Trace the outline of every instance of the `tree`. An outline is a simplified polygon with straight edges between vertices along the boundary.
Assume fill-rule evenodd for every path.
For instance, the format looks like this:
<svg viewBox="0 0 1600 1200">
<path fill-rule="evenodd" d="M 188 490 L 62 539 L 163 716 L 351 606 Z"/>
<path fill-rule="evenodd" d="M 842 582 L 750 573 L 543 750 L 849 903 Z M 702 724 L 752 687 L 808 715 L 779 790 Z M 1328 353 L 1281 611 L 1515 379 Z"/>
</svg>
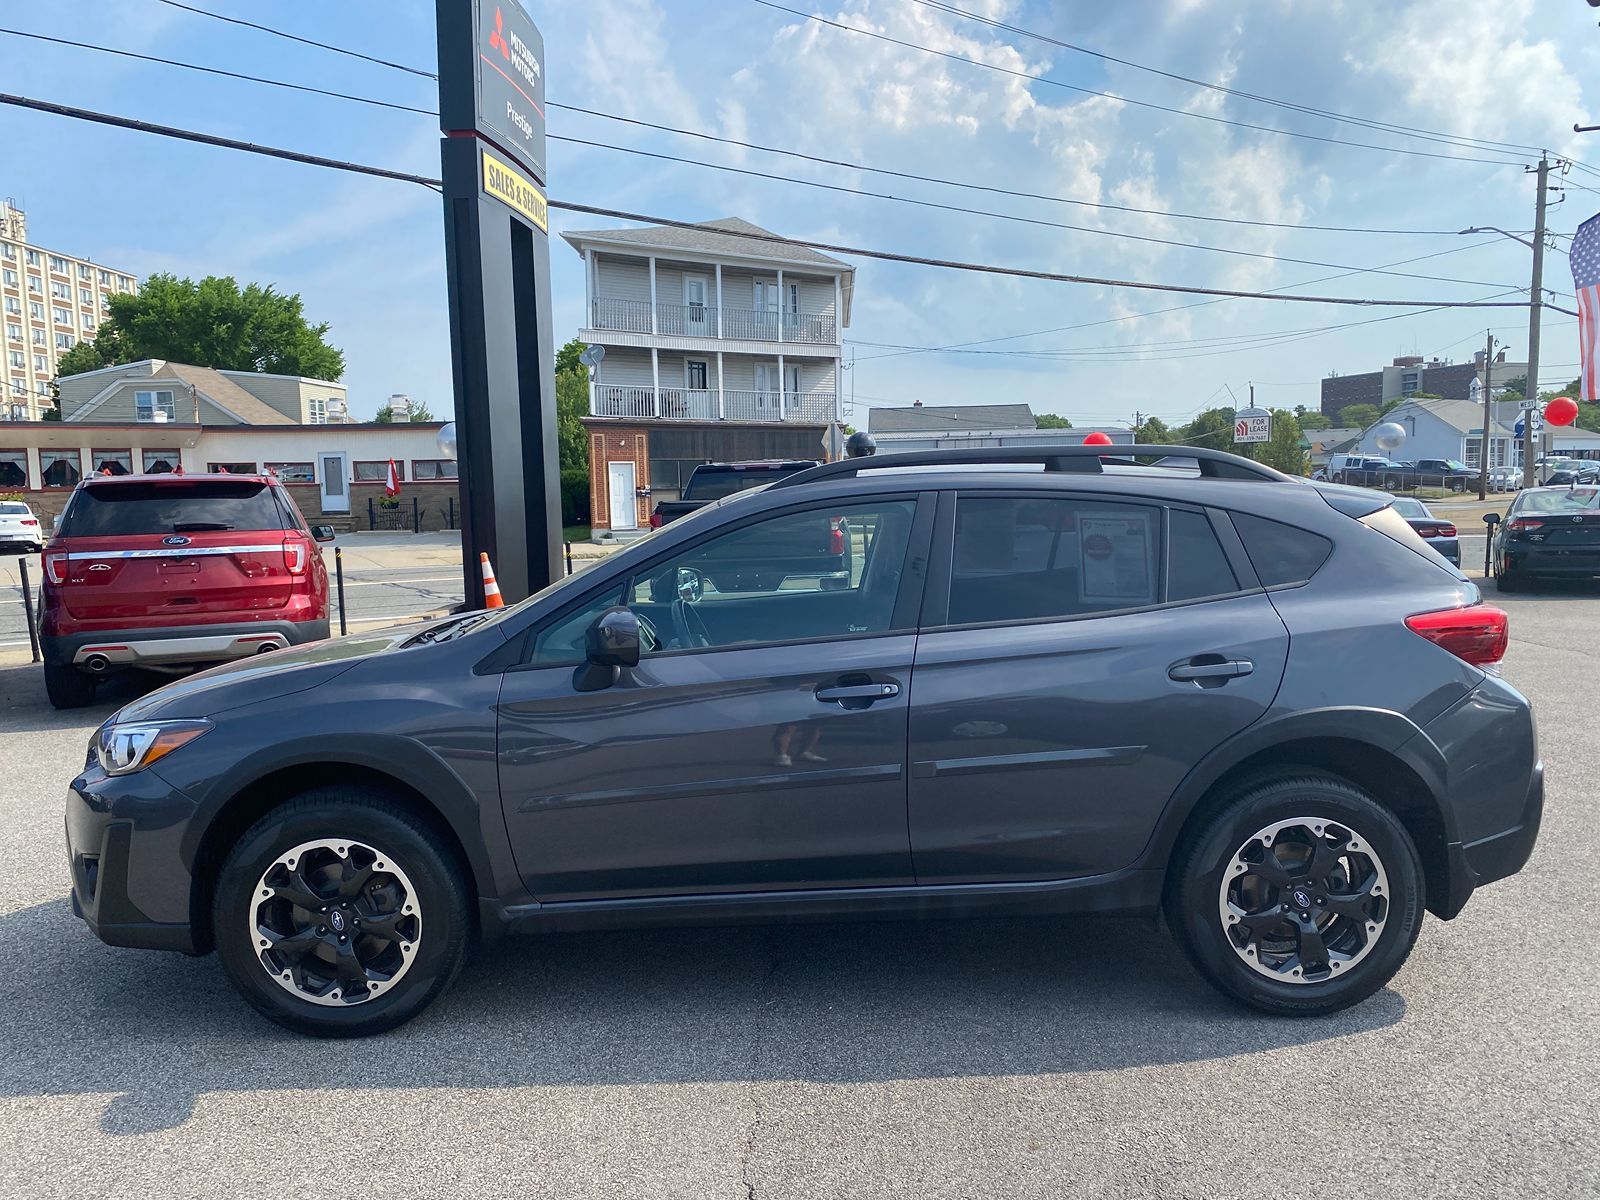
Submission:
<svg viewBox="0 0 1600 1200">
<path fill-rule="evenodd" d="M 74 346 L 59 357 L 57 367 L 57 376 L 61 377 L 74 375 L 97 370 L 109 365 L 113 365 L 113 361 L 108 361 L 105 352 L 109 347 L 110 339 L 107 339 L 107 347 L 102 348 L 98 339 L 92 340 L 85 339 L 77 342 Z"/>
<path fill-rule="evenodd" d="M 374 416 L 374 423 L 383 424 L 389 424 L 393 422 L 393 409 L 391 405 L 385 404 L 378 409 Z"/>
<path fill-rule="evenodd" d="M 156 358 L 218 369 L 299 375 L 328 380 L 341 379 L 345 365 L 343 353 L 327 342 L 328 323 L 311 325 L 304 316 L 301 298 L 252 283 L 241 289 L 234 278 L 210 276 L 198 281 L 159 273 L 150 277 L 137 294 L 117 294 L 110 298 L 110 313 L 90 347 L 72 361 L 75 367 L 94 360 L 96 367 Z"/>
<path fill-rule="evenodd" d="M 1171 443 L 1176 440 L 1176 435 L 1162 419 L 1153 416 L 1145 418 L 1135 431 L 1136 441 L 1142 444 L 1154 445 Z"/>
<path fill-rule="evenodd" d="M 1284 409 L 1272 410 L 1270 441 L 1248 445 L 1250 458 L 1291 475 L 1303 475 L 1307 473 L 1307 456 L 1301 445 L 1302 429 L 1294 413 Z"/>
<path fill-rule="evenodd" d="M 1040 429 L 1072 429 L 1070 420 L 1060 415 L 1048 413 L 1035 414 L 1036 427 Z"/>
<path fill-rule="evenodd" d="M 1381 420 L 1382 413 L 1379 407 L 1373 404 L 1356 404 L 1343 407 L 1339 413 L 1340 426 L 1365 429 Z"/>
<path fill-rule="evenodd" d="M 1302 431 L 1323 430 L 1334 427 L 1332 418 L 1318 410 L 1308 410 L 1301 406 L 1295 410 L 1296 419 Z"/>
<path fill-rule="evenodd" d="M 589 470 L 588 437 L 580 419 L 589 414 L 589 369 L 578 359 L 586 344 L 575 337 L 562 347 L 556 357 L 556 397 L 558 436 L 561 470 L 566 471 L 582 471 L 586 477 Z"/>
<path fill-rule="evenodd" d="M 1227 451 L 1233 449 L 1233 436 L 1235 417 L 1233 408 L 1214 408 L 1201 413 L 1182 428 L 1182 435 L 1178 440 L 1189 445 Z"/>
</svg>

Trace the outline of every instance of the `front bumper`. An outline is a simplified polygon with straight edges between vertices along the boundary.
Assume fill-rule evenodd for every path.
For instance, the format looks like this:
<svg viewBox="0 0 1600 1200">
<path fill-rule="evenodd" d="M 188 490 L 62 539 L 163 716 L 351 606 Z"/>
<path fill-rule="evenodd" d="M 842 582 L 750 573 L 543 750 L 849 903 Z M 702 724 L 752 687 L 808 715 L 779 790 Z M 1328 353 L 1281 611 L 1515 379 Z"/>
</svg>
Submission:
<svg viewBox="0 0 1600 1200">
<path fill-rule="evenodd" d="M 103 942 L 111 945 L 198 953 L 190 914 L 191 875 L 179 842 L 196 805 L 185 794 L 172 787 L 151 769 L 112 778 L 93 766 L 74 780 L 67 795 L 65 825 L 73 910 Z"/>
<path fill-rule="evenodd" d="M 72 633 L 41 638 L 44 659 L 49 664 L 84 666 L 90 659 L 105 660 L 100 669 L 114 667 L 217 663 L 327 638 L 330 632 L 329 621 L 272 621 Z"/>
</svg>

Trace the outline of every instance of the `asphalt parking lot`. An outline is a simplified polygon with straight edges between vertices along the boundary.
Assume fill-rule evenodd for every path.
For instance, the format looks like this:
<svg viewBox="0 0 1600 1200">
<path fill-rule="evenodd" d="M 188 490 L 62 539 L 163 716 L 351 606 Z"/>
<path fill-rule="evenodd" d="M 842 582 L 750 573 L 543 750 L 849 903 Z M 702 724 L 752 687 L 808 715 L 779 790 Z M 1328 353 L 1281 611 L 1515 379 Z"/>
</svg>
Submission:
<svg viewBox="0 0 1600 1200">
<path fill-rule="evenodd" d="M 49 710 L 35 668 L 0 666 L 0 1196 L 20 1197 L 262 1195 L 722 1197 L 971 1196 L 1327 1197 L 1501 1195 L 1569 1197 L 1600 1194 L 1600 957 L 1587 953 L 1600 895 L 1586 866 L 1599 761 L 1589 667 L 1600 661 L 1600 589 L 1586 584 L 1497 599 L 1513 612 L 1513 643 L 1504 672 L 1537 703 L 1549 785 L 1545 830 L 1525 873 L 1480 892 L 1455 922 L 1427 921 L 1413 957 L 1390 987 L 1362 1006 L 1330 1018 L 1292 1022 L 1248 1014 L 1216 996 L 1181 962 L 1167 934 L 1137 920 L 1025 921 L 620 933 L 513 942 L 469 967 L 451 994 L 410 1025 L 376 1040 L 306 1041 L 262 1023 L 233 995 L 216 961 L 105 948 L 68 913 L 60 802 L 93 728 L 130 690 L 79 714 Z"/>
</svg>

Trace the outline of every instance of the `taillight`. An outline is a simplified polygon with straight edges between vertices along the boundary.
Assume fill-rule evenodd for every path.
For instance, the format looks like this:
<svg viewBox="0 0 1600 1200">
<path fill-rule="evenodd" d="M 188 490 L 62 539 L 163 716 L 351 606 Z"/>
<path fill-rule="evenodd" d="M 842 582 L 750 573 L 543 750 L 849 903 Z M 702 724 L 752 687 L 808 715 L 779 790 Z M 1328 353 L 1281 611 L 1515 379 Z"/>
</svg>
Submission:
<svg viewBox="0 0 1600 1200">
<path fill-rule="evenodd" d="M 663 518 L 659 512 L 655 512 L 651 514 L 649 521 L 650 527 L 654 529 L 662 527 L 663 523 Z"/>
<path fill-rule="evenodd" d="M 1508 644 L 1509 617 L 1503 609 L 1485 605 L 1416 614 L 1405 619 L 1407 627 L 1470 664 L 1483 666 L 1499 662 L 1505 654 Z"/>
<path fill-rule="evenodd" d="M 44 567 L 47 579 L 51 584 L 58 585 L 64 584 L 67 580 L 69 555 L 63 552 L 47 553 L 44 557 Z"/>
<path fill-rule="evenodd" d="M 1435 528 L 1433 536 L 1437 537 L 1452 538 L 1457 536 L 1457 528 L 1452 524 L 1444 524 Z"/>
<path fill-rule="evenodd" d="M 1510 521 L 1507 526 L 1508 532 L 1516 533 L 1541 528 L 1545 522 L 1540 519 L 1519 517 Z"/>
<path fill-rule="evenodd" d="M 39 522 L 36 518 L 29 517 L 21 519 L 20 524 L 27 526 L 37 526 Z"/>
<path fill-rule="evenodd" d="M 845 553 L 845 533 L 843 527 L 843 519 L 839 517 L 831 517 L 830 525 L 829 553 L 833 555 L 841 555 Z"/>
<path fill-rule="evenodd" d="M 283 547 L 284 562 L 289 574 L 295 576 L 305 574 L 308 558 L 306 543 L 302 540 L 290 538 L 285 540 Z"/>
</svg>

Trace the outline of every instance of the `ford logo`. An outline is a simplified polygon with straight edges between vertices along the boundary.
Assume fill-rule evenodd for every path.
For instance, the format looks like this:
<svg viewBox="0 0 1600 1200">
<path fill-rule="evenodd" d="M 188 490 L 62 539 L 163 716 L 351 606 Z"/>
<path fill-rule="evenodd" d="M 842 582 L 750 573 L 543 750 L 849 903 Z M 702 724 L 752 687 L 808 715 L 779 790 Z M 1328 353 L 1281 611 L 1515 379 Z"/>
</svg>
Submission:
<svg viewBox="0 0 1600 1200">
<path fill-rule="evenodd" d="M 163 538 L 163 544 L 169 546 L 184 546 L 190 544 L 191 540 L 188 536 L 174 535 Z"/>
</svg>

